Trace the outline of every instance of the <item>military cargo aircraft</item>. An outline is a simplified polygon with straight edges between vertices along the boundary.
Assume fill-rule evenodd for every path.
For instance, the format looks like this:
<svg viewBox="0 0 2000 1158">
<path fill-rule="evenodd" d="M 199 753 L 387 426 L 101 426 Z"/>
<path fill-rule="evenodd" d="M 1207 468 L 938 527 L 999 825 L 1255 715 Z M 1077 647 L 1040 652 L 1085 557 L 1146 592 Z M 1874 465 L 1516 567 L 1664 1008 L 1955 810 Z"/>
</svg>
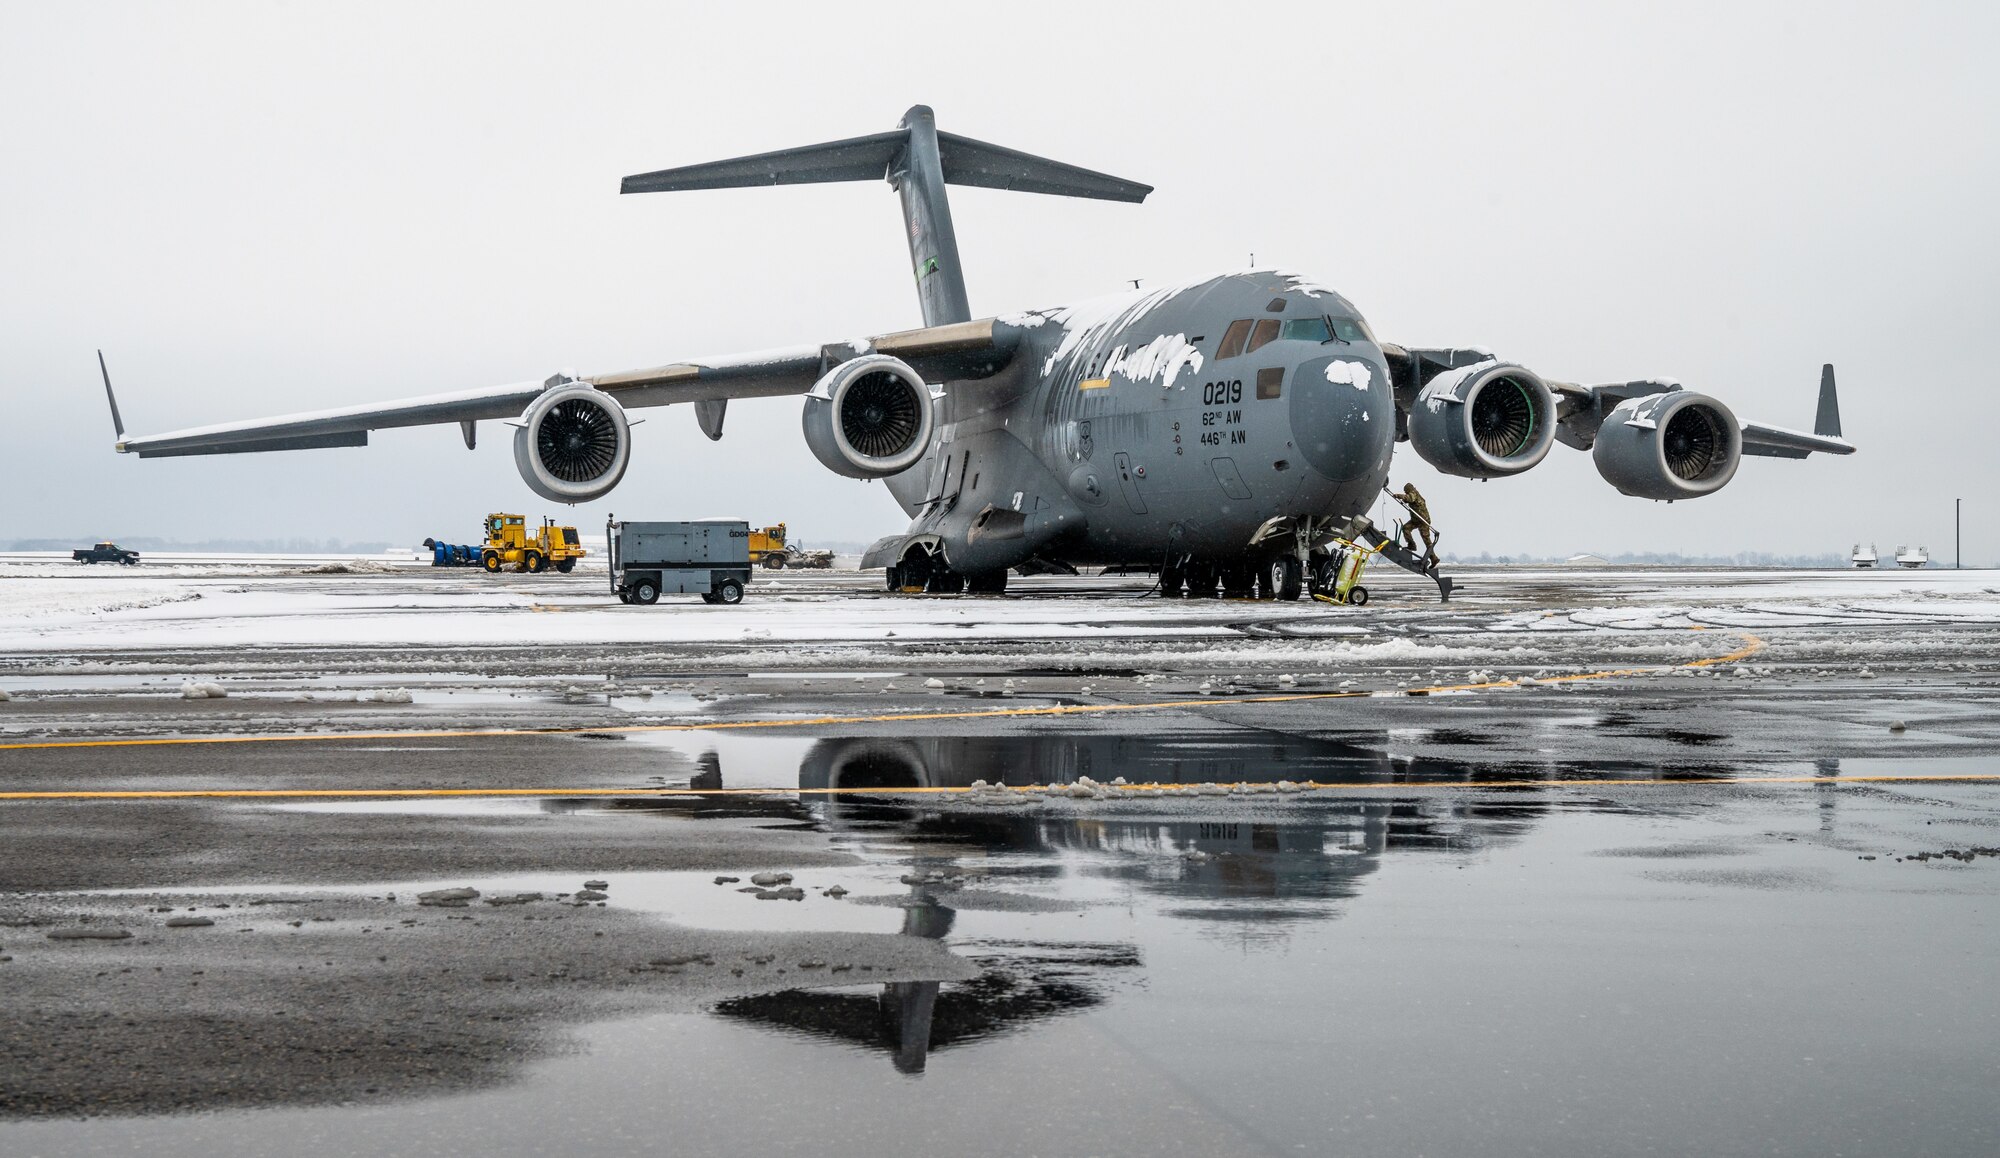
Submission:
<svg viewBox="0 0 2000 1158">
<path fill-rule="evenodd" d="M 1831 366 L 1825 367 L 1813 433 L 1740 422 L 1723 402 L 1663 378 L 1586 386 L 1554 381 L 1478 348 L 1408 348 L 1380 340 L 1347 298 L 1296 273 L 1256 269 L 1060 307 L 973 318 L 945 191 L 950 184 L 1129 202 L 1142 201 L 1152 187 L 937 130 L 931 109 L 914 106 L 892 132 L 625 177 L 621 192 L 639 193 L 820 182 L 886 180 L 900 195 L 924 326 L 857 339 L 481 389 L 139 437 L 125 435 L 112 399 L 117 451 L 153 457 L 363 446 L 373 429 L 456 422 L 469 448 L 483 419 L 512 425 L 516 463 L 530 490 L 555 502 L 593 501 L 618 485 L 633 451 L 627 409 L 690 402 L 703 433 L 719 440 L 730 399 L 802 394 L 805 442 L 824 467 L 845 477 L 883 480 L 912 522 L 870 548 L 863 567 L 884 567 L 891 590 L 1003 592 L 1009 573 L 1112 564 L 1158 571 L 1169 595 L 1252 594 L 1291 599 L 1320 582 L 1339 538 L 1373 535 L 1364 516 L 1384 487 L 1398 442 L 1447 475 L 1483 479 L 1515 475 L 1541 463 L 1555 442 L 1590 452 L 1602 477 L 1628 496 L 1669 501 L 1710 495 L 1731 481 L 1743 457 L 1852 453 L 1841 434 Z M 1393 559 L 1437 577 L 1435 566 L 1391 549 Z"/>
</svg>

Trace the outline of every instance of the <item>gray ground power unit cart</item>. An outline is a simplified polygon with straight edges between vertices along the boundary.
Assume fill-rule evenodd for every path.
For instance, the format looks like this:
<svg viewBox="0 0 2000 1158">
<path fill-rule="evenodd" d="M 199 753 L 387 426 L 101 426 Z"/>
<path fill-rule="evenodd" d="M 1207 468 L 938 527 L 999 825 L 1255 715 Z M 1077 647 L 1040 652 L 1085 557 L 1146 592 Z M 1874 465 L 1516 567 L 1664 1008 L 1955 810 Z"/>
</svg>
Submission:
<svg viewBox="0 0 2000 1158">
<path fill-rule="evenodd" d="M 700 594 L 705 603 L 740 604 L 750 578 L 749 525 L 743 520 L 712 520 L 657 522 L 617 521 L 607 520 L 607 552 L 611 588 L 624 603 L 654 604 L 661 594 Z"/>
</svg>

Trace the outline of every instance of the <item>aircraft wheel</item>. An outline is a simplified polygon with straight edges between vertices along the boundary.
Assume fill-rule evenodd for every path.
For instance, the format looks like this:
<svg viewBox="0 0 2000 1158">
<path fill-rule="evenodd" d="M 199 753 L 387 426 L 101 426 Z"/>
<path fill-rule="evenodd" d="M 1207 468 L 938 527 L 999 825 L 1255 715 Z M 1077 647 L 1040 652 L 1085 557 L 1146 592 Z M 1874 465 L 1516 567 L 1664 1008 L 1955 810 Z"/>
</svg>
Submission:
<svg viewBox="0 0 2000 1158">
<path fill-rule="evenodd" d="M 642 605 L 651 605 L 657 602 L 660 594 L 660 590 L 657 584 L 650 580 L 640 580 L 632 585 L 631 592 L 632 602 Z"/>
<path fill-rule="evenodd" d="M 492 550 L 482 551 L 481 564 L 484 570 L 489 573 L 498 573 L 502 568 L 502 560 L 499 552 Z"/>
<path fill-rule="evenodd" d="M 1296 601 L 1302 596 L 1302 569 L 1297 557 L 1286 556 L 1273 561 L 1263 569 L 1260 578 L 1270 587 L 1272 597 L 1284 601 Z"/>
<path fill-rule="evenodd" d="M 1160 593 L 1163 598 L 1181 598 L 1186 585 L 1186 564 L 1183 558 L 1176 556 L 1162 566 L 1159 578 Z"/>
<path fill-rule="evenodd" d="M 885 569 L 886 587 L 889 592 L 900 592 L 902 588 L 902 567 L 891 565 Z"/>
<path fill-rule="evenodd" d="M 1198 560 L 1188 562 L 1186 569 L 1186 597 L 1192 599 L 1215 599 L 1217 578 L 1215 568 L 1212 564 Z"/>
<path fill-rule="evenodd" d="M 974 574 L 967 578 L 967 590 L 973 594 L 997 595 L 1005 593 L 1009 572 L 1003 568 L 992 571 Z"/>
<path fill-rule="evenodd" d="M 1224 597 L 1235 599 L 1249 598 L 1254 594 L 1255 580 L 1251 568 L 1246 565 L 1238 563 L 1231 563 L 1218 568 Z"/>
<path fill-rule="evenodd" d="M 726 579 L 719 585 L 714 593 L 716 602 L 726 605 L 735 605 L 740 603 L 744 596 L 744 589 L 741 583 L 733 579 Z"/>
<path fill-rule="evenodd" d="M 933 571 L 926 586 L 926 592 L 937 594 L 960 594 L 964 589 L 966 580 L 964 576 L 954 571 L 943 568 Z"/>
<path fill-rule="evenodd" d="M 1369 593 L 1364 586 L 1357 585 L 1349 590 L 1347 602 L 1351 605 L 1358 607 L 1367 605 L 1369 598 Z"/>
</svg>

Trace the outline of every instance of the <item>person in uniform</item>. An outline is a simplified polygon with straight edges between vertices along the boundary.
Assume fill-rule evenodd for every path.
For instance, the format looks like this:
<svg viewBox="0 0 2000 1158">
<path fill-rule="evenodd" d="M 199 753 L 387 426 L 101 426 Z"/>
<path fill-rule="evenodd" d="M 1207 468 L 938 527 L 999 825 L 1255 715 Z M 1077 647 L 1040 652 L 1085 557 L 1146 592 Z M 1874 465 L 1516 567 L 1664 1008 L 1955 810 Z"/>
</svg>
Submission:
<svg viewBox="0 0 2000 1158">
<path fill-rule="evenodd" d="M 1403 524 L 1401 532 L 1402 545 L 1415 554 L 1417 538 L 1421 537 L 1424 547 L 1423 556 L 1427 567 L 1435 568 L 1438 562 L 1436 551 L 1437 532 L 1430 518 L 1427 503 L 1414 485 L 1407 482 L 1401 493 L 1390 492 L 1392 498 L 1407 509 L 1409 517 Z"/>
</svg>

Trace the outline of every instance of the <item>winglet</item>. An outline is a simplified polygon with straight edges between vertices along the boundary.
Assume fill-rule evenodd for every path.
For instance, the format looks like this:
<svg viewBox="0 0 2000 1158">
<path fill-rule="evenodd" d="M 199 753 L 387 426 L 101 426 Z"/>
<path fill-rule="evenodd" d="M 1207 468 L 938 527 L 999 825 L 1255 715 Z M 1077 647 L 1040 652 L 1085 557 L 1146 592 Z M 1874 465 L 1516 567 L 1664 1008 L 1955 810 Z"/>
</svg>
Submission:
<svg viewBox="0 0 2000 1158">
<path fill-rule="evenodd" d="M 1827 363 L 1823 367 L 1814 434 L 1822 436 L 1840 438 L 1842 434 L 1833 364 Z"/>
<path fill-rule="evenodd" d="M 121 453 L 125 451 L 122 420 L 110 382 L 101 349 L 98 349 L 97 355 L 117 439 L 116 448 Z"/>
</svg>

